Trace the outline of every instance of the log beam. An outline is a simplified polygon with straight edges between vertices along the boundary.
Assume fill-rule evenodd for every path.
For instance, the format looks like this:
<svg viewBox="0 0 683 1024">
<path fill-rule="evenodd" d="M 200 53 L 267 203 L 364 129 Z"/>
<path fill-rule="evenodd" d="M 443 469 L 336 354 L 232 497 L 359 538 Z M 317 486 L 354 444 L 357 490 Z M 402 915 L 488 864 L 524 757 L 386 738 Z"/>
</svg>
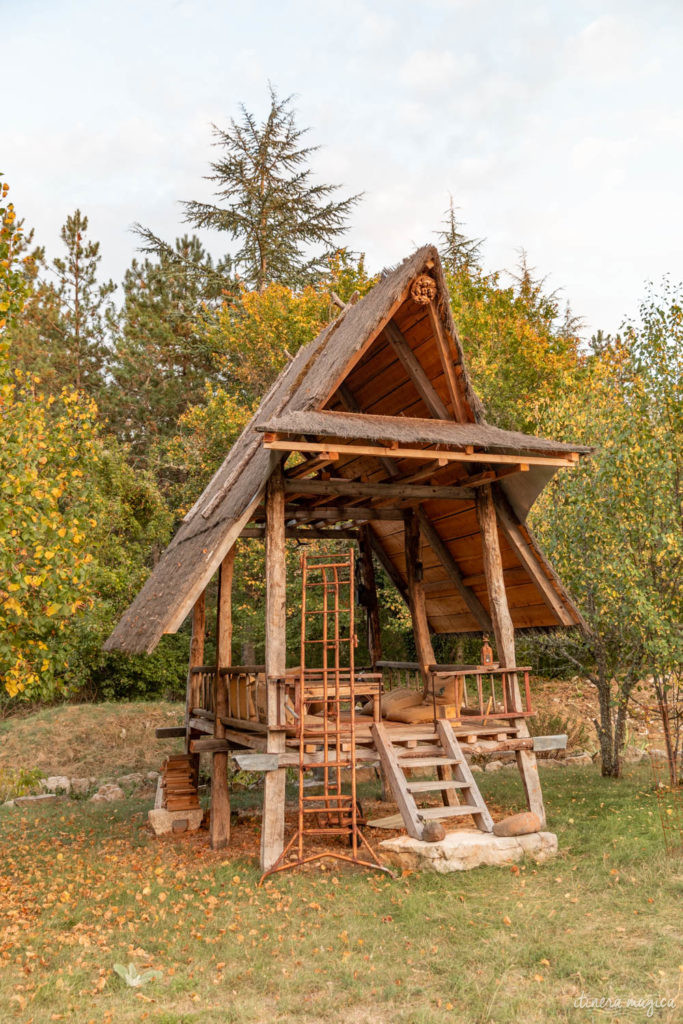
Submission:
<svg viewBox="0 0 683 1024">
<path fill-rule="evenodd" d="M 428 311 L 431 324 L 444 372 L 453 410 L 453 417 L 457 422 L 464 423 L 468 421 L 463 397 L 460 392 L 458 381 L 456 377 L 454 356 L 450 340 L 446 335 L 435 301 L 431 300 L 428 304 Z"/>
<path fill-rule="evenodd" d="M 410 345 L 396 324 L 391 320 L 385 328 L 384 333 L 420 397 L 434 419 L 451 420 L 450 414 L 414 353 Z"/>
<path fill-rule="evenodd" d="M 514 628 L 509 609 L 505 587 L 497 523 L 496 510 L 490 485 L 477 489 L 476 508 L 482 541 L 484 569 L 486 577 L 490 608 L 499 661 L 502 667 L 514 666 L 516 662 Z M 546 824 L 542 792 L 534 750 L 523 749 L 516 751 L 516 759 L 523 783 L 528 807 L 539 817 L 542 827 Z M 509 673 L 508 678 L 508 707 L 521 710 L 521 697 L 516 673 Z M 513 720 L 519 738 L 529 738 L 529 730 L 525 719 L 521 717 Z"/>
<path fill-rule="evenodd" d="M 186 743 L 186 752 L 189 753 L 190 733 L 190 721 L 191 709 L 198 705 L 198 695 L 200 683 L 199 676 L 193 672 L 194 668 L 203 664 L 205 639 L 205 594 L 203 590 L 193 606 L 192 621 L 192 629 L 186 691 L 185 725 Z"/>
<path fill-rule="evenodd" d="M 551 582 L 546 576 L 531 547 L 524 537 L 516 521 L 513 513 L 507 501 L 502 493 L 498 491 L 493 491 L 493 498 L 498 521 L 510 546 L 523 567 L 534 582 L 544 601 L 562 625 L 569 626 L 573 625 L 574 621 L 567 611 Z"/>
<path fill-rule="evenodd" d="M 418 660 L 423 680 L 423 691 L 426 696 L 429 689 L 432 676 L 428 666 L 436 661 L 430 636 L 425 600 L 423 580 L 423 570 L 421 556 L 421 537 L 420 522 L 417 516 L 411 515 L 406 520 L 404 530 L 408 590 L 414 637 Z"/>
<path fill-rule="evenodd" d="M 490 616 L 472 589 L 465 584 L 463 576 L 451 553 L 422 508 L 418 508 L 417 516 L 423 535 L 436 555 L 470 611 L 483 630 L 488 632 L 493 628 Z"/>
<path fill-rule="evenodd" d="M 233 625 L 232 614 L 232 584 L 236 549 L 234 545 L 223 560 L 219 572 L 216 629 L 216 669 L 214 685 L 214 740 L 225 741 L 225 729 L 222 719 L 228 713 L 227 680 L 221 671 L 231 665 Z M 210 846 L 215 850 L 228 846 L 230 835 L 230 797 L 228 779 L 228 754 L 226 750 L 216 749 L 212 756 L 211 812 L 210 825 Z"/>
<path fill-rule="evenodd" d="M 364 525 L 359 532 L 359 565 L 361 582 L 364 590 L 364 605 L 366 609 L 367 620 L 368 648 L 372 668 L 382 659 L 382 650 L 380 628 L 380 620 L 374 566 L 372 558 L 372 545 L 370 535 L 370 527 Z"/>
<path fill-rule="evenodd" d="M 278 680 L 284 678 L 286 670 L 286 570 L 285 497 L 283 471 L 281 462 L 273 471 L 266 487 L 266 577 L 265 652 L 267 705 L 267 720 L 266 753 L 277 754 L 285 751 L 285 731 L 277 726 L 285 717 L 279 718 L 277 704 L 281 690 Z M 261 870 L 266 871 L 273 867 L 284 847 L 286 769 L 282 768 L 265 774 L 262 821 L 260 859 Z"/>
<path fill-rule="evenodd" d="M 291 495 L 337 496 L 359 498 L 393 499 L 409 502 L 432 500 L 472 501 L 475 493 L 467 487 L 420 485 L 399 482 L 383 483 L 364 482 L 337 478 L 324 480 L 285 481 L 285 493 Z"/>
</svg>

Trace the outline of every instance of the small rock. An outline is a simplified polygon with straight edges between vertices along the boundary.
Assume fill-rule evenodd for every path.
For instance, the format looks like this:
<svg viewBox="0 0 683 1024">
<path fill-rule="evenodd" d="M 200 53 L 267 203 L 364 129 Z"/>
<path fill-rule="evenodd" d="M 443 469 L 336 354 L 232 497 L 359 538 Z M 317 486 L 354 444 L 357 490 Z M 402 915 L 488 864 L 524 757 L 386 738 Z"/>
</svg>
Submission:
<svg viewBox="0 0 683 1024">
<path fill-rule="evenodd" d="M 568 756 L 564 759 L 564 764 L 567 766 L 580 766 L 585 765 L 592 766 L 593 762 L 589 754 L 585 752 L 582 753 Z"/>
<path fill-rule="evenodd" d="M 652 761 L 664 761 L 668 760 L 667 753 L 663 750 L 654 748 L 649 751 L 649 756 Z"/>
<path fill-rule="evenodd" d="M 6 801 L 2 804 L 2 807 L 9 808 L 11 808 L 15 806 L 15 801 L 11 799 Z"/>
<path fill-rule="evenodd" d="M 151 782 L 156 781 L 159 777 L 159 772 L 155 771 L 148 771 L 146 774 L 146 779 Z"/>
<path fill-rule="evenodd" d="M 635 746 L 626 746 L 622 755 L 624 763 L 629 763 L 636 764 L 642 761 L 646 755 L 644 750 Z"/>
<path fill-rule="evenodd" d="M 110 802 L 126 798 L 122 788 L 115 783 L 107 783 L 100 786 L 97 792 L 90 798 L 92 802 Z"/>
<path fill-rule="evenodd" d="M 87 796 L 91 788 L 91 780 L 87 777 L 75 777 L 70 780 L 70 790 L 72 796 Z"/>
<path fill-rule="evenodd" d="M 484 768 L 484 772 L 495 772 L 501 770 L 504 766 L 502 761 L 498 760 L 494 760 L 487 763 Z"/>
<path fill-rule="evenodd" d="M 423 826 L 421 838 L 426 842 L 439 842 L 445 838 L 446 832 L 442 823 L 437 820 L 427 820 Z"/>
<path fill-rule="evenodd" d="M 527 811 L 512 815 L 494 824 L 493 831 L 494 835 L 501 837 L 513 837 L 531 834 L 540 831 L 541 827 L 541 823 L 538 817 L 535 813 Z"/>
<path fill-rule="evenodd" d="M 120 786 L 137 786 L 143 784 L 145 780 L 144 774 L 140 772 L 136 773 L 131 773 L 120 777 L 116 780 Z"/>
<path fill-rule="evenodd" d="M 71 789 L 71 783 L 69 778 L 65 776 L 53 776 L 43 780 L 43 786 L 47 793 L 62 793 L 69 794 Z"/>
<path fill-rule="evenodd" d="M 56 793 L 40 793 L 42 794 L 24 796 L 15 798 L 14 801 L 15 806 L 29 806 L 37 803 L 50 802 L 56 799 Z"/>
<path fill-rule="evenodd" d="M 471 772 L 476 773 L 482 773 L 483 769 L 480 765 L 471 764 L 470 767 Z"/>
</svg>

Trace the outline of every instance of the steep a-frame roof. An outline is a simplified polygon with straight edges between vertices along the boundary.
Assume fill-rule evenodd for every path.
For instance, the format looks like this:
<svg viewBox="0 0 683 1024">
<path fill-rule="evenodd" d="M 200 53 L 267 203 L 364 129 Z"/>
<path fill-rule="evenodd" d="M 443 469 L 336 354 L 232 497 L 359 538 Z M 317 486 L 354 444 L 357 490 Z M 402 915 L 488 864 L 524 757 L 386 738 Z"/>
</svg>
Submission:
<svg viewBox="0 0 683 1024">
<path fill-rule="evenodd" d="M 476 449 L 487 469 L 487 453 L 505 451 L 531 458 L 532 453 L 582 453 L 587 450 L 501 430 L 485 423 L 483 408 L 472 387 L 453 320 L 436 248 L 426 245 L 385 276 L 359 303 L 348 307 L 288 364 L 184 521 L 143 588 L 107 640 L 105 649 L 136 653 L 151 652 L 163 634 L 176 631 L 249 520 L 257 519 L 267 479 L 283 453 L 268 446 L 266 430 L 293 437 L 405 440 L 427 449 L 426 459 L 441 450 Z M 471 611 L 487 604 L 481 569 L 481 547 L 471 495 L 458 502 L 424 501 L 418 509 L 426 542 L 423 552 L 428 617 L 435 632 L 469 631 L 481 628 L 486 618 Z M 529 465 L 528 471 L 499 481 L 499 516 L 504 568 L 513 621 L 521 628 L 580 623 L 579 614 L 523 523 L 527 510 L 557 467 Z M 376 458 L 373 454 L 337 459 L 334 471 L 339 480 L 408 480 L 422 463 Z M 376 553 L 399 585 L 405 578 L 401 522 L 371 521 Z M 470 485 L 462 463 L 449 463 L 436 469 L 425 483 Z M 294 495 L 290 503 L 299 516 L 321 499 Z M 431 302 L 410 289 L 426 278 Z"/>
</svg>

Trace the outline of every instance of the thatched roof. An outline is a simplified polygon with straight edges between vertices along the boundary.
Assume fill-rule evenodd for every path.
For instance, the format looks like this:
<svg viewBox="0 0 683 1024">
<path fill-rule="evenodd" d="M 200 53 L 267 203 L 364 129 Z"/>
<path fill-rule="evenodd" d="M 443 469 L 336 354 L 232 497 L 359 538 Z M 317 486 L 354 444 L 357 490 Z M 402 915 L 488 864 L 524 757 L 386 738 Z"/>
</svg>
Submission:
<svg viewBox="0 0 683 1024">
<path fill-rule="evenodd" d="M 342 411 L 351 396 L 363 415 L 363 431 L 375 430 L 373 437 L 391 439 L 406 430 L 424 444 L 475 445 L 484 451 L 543 452 L 582 452 L 586 450 L 502 430 L 485 424 L 483 408 L 472 387 L 452 317 L 436 248 L 426 245 L 385 276 L 361 301 L 347 309 L 297 354 L 281 374 L 201 496 L 193 506 L 146 583 L 107 641 L 104 649 L 134 653 L 151 652 L 163 634 L 177 630 L 248 521 L 256 515 L 272 468 L 283 455 L 263 447 L 263 429 L 318 436 L 369 437 L 352 429 L 353 415 Z M 446 404 L 447 393 L 439 370 L 433 367 L 433 343 L 424 322 L 424 311 L 410 298 L 409 287 L 416 277 L 426 272 L 435 280 L 439 321 L 449 341 L 467 423 L 427 420 L 424 406 L 393 363 L 387 364 L 385 327 L 397 324 Z M 478 623 L 469 620 L 456 591 L 444 602 L 444 586 L 437 586 L 429 620 L 436 632 L 478 629 Z M 520 523 L 538 492 L 553 472 L 546 467 L 519 477 L 517 494 L 509 490 L 513 476 L 503 484 Z M 390 523 L 372 523 L 377 542 L 400 575 L 406 572 Z M 550 613 L 546 601 L 539 599 L 537 612 L 524 614 L 516 625 L 546 626 L 564 623 Z M 537 560 L 556 589 L 566 611 L 564 624 L 581 618 L 540 553 Z M 376 465 L 352 460 L 338 470 L 347 479 L 378 472 Z M 437 504 L 423 506 L 436 522 L 468 513 L 467 506 L 442 508 Z M 465 516 L 454 547 L 476 531 Z M 382 397 L 382 382 L 396 379 L 388 397 Z M 367 368 L 374 362 L 380 367 L 375 375 Z M 430 559 L 425 558 L 427 584 Z M 440 583 L 438 568 L 433 582 Z"/>
</svg>

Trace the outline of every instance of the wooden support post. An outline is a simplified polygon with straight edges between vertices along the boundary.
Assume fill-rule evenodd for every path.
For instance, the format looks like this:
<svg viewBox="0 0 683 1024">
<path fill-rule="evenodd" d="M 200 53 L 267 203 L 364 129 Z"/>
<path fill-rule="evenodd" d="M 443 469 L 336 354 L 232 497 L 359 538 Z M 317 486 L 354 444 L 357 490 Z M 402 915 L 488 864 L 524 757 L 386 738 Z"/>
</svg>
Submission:
<svg viewBox="0 0 683 1024">
<path fill-rule="evenodd" d="M 405 519 L 405 546 L 406 568 L 410 608 L 417 656 L 423 680 L 423 692 L 426 697 L 431 685 L 431 674 L 428 667 L 436 662 L 431 641 L 426 609 L 423 579 L 423 570 L 421 556 L 421 536 L 419 519 L 412 514 Z"/>
<path fill-rule="evenodd" d="M 214 739 L 224 740 L 226 730 L 221 718 L 228 715 L 227 678 L 221 675 L 220 669 L 231 666 L 233 624 L 232 619 L 232 583 L 236 548 L 234 544 L 221 564 L 219 572 L 216 629 L 216 673 L 214 683 Z M 228 752 L 216 749 L 212 756 L 210 843 L 212 849 L 221 849 L 228 845 L 230 836 L 230 797 L 228 779 Z"/>
<path fill-rule="evenodd" d="M 285 528 L 285 497 L 282 464 L 277 465 L 268 482 L 266 492 L 266 587 L 265 654 L 267 701 L 267 753 L 279 753 L 285 750 L 284 716 L 278 715 L 278 703 L 282 689 L 277 680 L 284 678 L 286 669 L 286 551 Z M 262 871 L 269 870 L 281 854 L 284 845 L 286 768 L 266 772 L 264 784 L 260 861 Z"/>
<path fill-rule="evenodd" d="M 200 681 L 200 676 L 192 674 L 192 668 L 203 665 L 205 638 L 205 593 L 202 592 L 193 607 L 191 640 L 186 691 L 185 726 L 185 746 L 186 752 L 190 752 L 190 723 L 192 708 L 197 706 Z M 197 755 L 194 774 L 198 775 L 199 759 Z"/>
<path fill-rule="evenodd" d="M 364 604 L 367 616 L 368 647 L 371 663 L 373 667 L 382 659 L 379 607 L 377 596 L 375 572 L 372 557 L 372 547 L 369 535 L 371 527 L 364 525 L 359 532 L 359 565 L 361 581 L 364 591 Z"/>
<path fill-rule="evenodd" d="M 499 660 L 502 667 L 514 667 L 516 662 L 514 628 L 510 614 L 504 580 L 495 506 L 490 484 L 476 490 L 476 511 L 482 539 L 484 572 L 486 577 L 490 609 Z M 545 824 L 545 810 L 534 750 L 516 750 L 516 759 L 523 783 L 528 807 L 539 817 L 543 828 Z M 516 673 L 509 673 L 508 678 L 509 689 L 508 696 L 509 706 L 521 709 L 521 699 Z M 525 738 L 530 736 L 525 718 L 514 719 L 518 737 Z"/>
</svg>

